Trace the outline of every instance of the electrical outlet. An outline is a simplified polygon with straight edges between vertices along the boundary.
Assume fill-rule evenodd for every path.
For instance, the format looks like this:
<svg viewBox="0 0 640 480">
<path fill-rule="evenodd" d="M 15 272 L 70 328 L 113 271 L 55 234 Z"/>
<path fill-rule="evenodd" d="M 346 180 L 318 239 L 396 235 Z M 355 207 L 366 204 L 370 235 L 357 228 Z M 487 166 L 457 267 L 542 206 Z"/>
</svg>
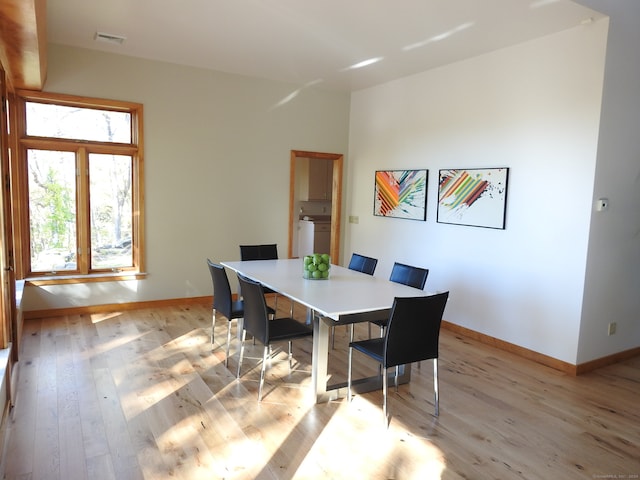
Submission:
<svg viewBox="0 0 640 480">
<path fill-rule="evenodd" d="M 359 222 L 359 217 L 357 216 L 349 216 L 349 223 L 356 224 L 360 223 Z"/>
<path fill-rule="evenodd" d="M 615 334 L 617 325 L 616 322 L 612 322 L 608 324 L 608 335 L 610 336 Z"/>
</svg>

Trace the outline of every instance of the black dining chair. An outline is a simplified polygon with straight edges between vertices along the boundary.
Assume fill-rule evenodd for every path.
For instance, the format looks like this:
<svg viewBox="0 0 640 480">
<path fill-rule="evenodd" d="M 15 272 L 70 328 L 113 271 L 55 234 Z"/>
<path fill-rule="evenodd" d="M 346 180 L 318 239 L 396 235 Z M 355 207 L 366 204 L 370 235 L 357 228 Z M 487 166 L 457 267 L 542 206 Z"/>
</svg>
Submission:
<svg viewBox="0 0 640 480">
<path fill-rule="evenodd" d="M 384 337 L 350 342 L 349 347 L 347 388 L 349 402 L 352 397 L 351 389 L 352 381 L 352 358 L 354 349 L 379 362 L 382 368 L 383 396 L 383 412 L 386 424 L 388 420 L 387 412 L 388 368 L 395 367 L 395 387 L 397 392 L 398 388 L 397 379 L 400 365 L 407 365 L 424 360 L 433 359 L 434 371 L 433 370 L 435 416 L 439 415 L 438 369 L 439 335 L 442 318 L 448 298 L 450 292 L 445 292 L 429 296 L 413 297 L 396 297 L 392 307 L 386 331 Z"/>
<path fill-rule="evenodd" d="M 277 244 L 263 244 L 259 245 L 239 245 L 241 261 L 266 260 L 278 260 L 278 255 Z M 277 311 L 278 293 L 271 289 L 264 287 L 265 294 L 274 294 L 275 299 L 273 304 Z M 292 304 L 291 311 L 294 309 Z"/>
<path fill-rule="evenodd" d="M 374 274 L 378 261 L 378 259 L 366 256 L 356 253 L 352 253 L 350 261 L 348 265 L 348 269 L 356 271 L 370 275 Z M 332 349 L 334 348 L 335 338 L 335 327 L 331 327 L 331 343 Z M 353 340 L 353 330 L 355 324 L 350 324 L 351 333 L 350 340 Z"/>
<path fill-rule="evenodd" d="M 421 290 L 424 289 L 429 272 L 429 270 L 425 268 L 413 266 L 397 262 L 395 262 L 390 277 L 390 281 L 401 284 L 413 287 Z M 388 321 L 388 318 L 379 318 L 381 319 L 370 321 L 369 328 L 372 322 L 380 328 L 380 336 L 382 337 Z M 371 338 L 371 332 L 369 329 L 369 335 Z"/>
<path fill-rule="evenodd" d="M 207 262 L 211 276 L 213 285 L 213 301 L 212 316 L 211 339 L 211 344 L 214 345 L 214 332 L 217 312 L 222 315 L 227 319 L 227 340 L 226 347 L 225 366 L 228 365 L 229 350 L 231 341 L 231 321 L 244 318 L 244 305 L 242 300 L 233 300 L 230 286 L 227 274 L 224 266 L 213 262 L 207 258 Z M 275 315 L 275 310 L 269 307 L 268 311 L 270 316 Z"/>
<path fill-rule="evenodd" d="M 263 356 L 258 395 L 258 401 L 262 401 L 262 393 L 266 366 L 270 347 L 275 342 L 288 341 L 288 352 L 289 368 L 292 369 L 292 340 L 312 336 L 313 332 L 312 328 L 291 317 L 276 318 L 269 321 L 267 307 L 262 284 L 238 274 L 238 278 L 243 293 L 244 311 L 243 329 L 237 371 L 237 376 L 239 380 L 241 370 L 244 348 L 245 336 L 247 332 L 264 345 Z"/>
<path fill-rule="evenodd" d="M 352 253 L 348 268 L 352 270 L 361 272 L 369 275 L 373 275 L 375 271 L 377 264 L 378 260 L 374 258 L 366 256 L 361 255 L 357 253 Z"/>
<path fill-rule="evenodd" d="M 429 270 L 424 268 L 408 265 L 397 262 L 395 262 L 390 277 L 390 281 L 410 286 L 415 288 L 422 289 L 424 288 L 428 276 Z"/>
<path fill-rule="evenodd" d="M 240 252 L 242 261 L 258 260 L 273 260 L 278 258 L 277 244 L 266 244 L 262 245 L 240 245 Z"/>
</svg>

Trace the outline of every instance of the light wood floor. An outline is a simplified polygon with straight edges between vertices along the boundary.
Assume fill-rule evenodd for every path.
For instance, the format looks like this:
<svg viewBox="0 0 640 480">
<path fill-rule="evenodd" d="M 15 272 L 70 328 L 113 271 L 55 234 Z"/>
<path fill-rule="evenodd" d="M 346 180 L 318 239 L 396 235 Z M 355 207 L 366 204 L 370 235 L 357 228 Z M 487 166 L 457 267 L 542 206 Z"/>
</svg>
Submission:
<svg viewBox="0 0 640 480">
<path fill-rule="evenodd" d="M 637 478 L 640 473 L 640 357 L 574 378 L 443 330 L 441 335 L 440 360 L 440 417 L 433 417 L 432 369 L 430 361 L 412 369 L 412 381 L 390 396 L 391 424 L 386 430 L 382 416 L 380 391 L 355 397 L 350 405 L 344 400 L 315 405 L 309 400 L 311 341 L 294 341 L 295 371 L 290 374 L 281 349 L 268 372 L 264 401 L 257 404 L 258 361 L 262 347 L 249 344 L 241 381 L 235 379 L 237 339 L 233 343 L 229 369 L 224 367 L 224 347 L 212 351 L 209 339 L 210 307 L 161 308 L 100 315 L 82 315 L 26 321 L 15 408 L 11 412 L 5 465 L 6 479 L 118 480 L 139 479 L 543 479 Z M 346 327 L 339 327 L 329 370 L 342 379 L 346 370 Z M 216 328 L 217 342 L 226 339 L 226 321 L 219 321 Z M 365 359 L 357 356 L 359 370 L 376 369 Z M 366 326 L 359 325 L 359 336 L 366 334 Z"/>
</svg>

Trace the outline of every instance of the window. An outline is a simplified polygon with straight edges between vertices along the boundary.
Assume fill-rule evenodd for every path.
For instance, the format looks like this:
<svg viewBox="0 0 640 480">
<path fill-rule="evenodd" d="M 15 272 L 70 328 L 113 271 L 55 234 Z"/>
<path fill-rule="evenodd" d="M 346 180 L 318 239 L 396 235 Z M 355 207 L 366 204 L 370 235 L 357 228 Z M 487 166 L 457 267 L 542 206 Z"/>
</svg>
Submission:
<svg viewBox="0 0 640 480">
<path fill-rule="evenodd" d="M 80 275 L 107 276 L 128 272 L 141 273 L 142 207 L 142 104 L 45 93 L 20 91 L 18 95 L 17 131 L 19 139 L 19 150 L 14 166 L 15 203 L 17 207 L 20 256 L 19 277 L 76 277 Z"/>
</svg>

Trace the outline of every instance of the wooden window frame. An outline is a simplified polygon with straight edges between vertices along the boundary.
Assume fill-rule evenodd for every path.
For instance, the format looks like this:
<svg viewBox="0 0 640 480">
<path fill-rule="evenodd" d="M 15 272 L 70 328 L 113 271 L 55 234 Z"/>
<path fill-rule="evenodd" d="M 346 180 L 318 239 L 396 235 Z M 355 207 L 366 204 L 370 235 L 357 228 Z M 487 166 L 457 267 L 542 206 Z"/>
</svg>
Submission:
<svg viewBox="0 0 640 480">
<path fill-rule="evenodd" d="M 16 153 L 11 160 L 12 201 L 14 214 L 15 236 L 16 279 L 27 279 L 34 284 L 50 284 L 121 280 L 133 277 L 140 278 L 145 276 L 144 248 L 143 133 L 143 105 L 138 103 L 35 91 L 17 90 L 15 96 L 15 106 L 12 117 L 12 129 L 16 134 Z M 29 149 L 72 151 L 80 158 L 80 167 L 85 168 L 89 153 L 101 153 L 131 156 L 133 160 L 132 171 L 132 267 L 119 269 L 115 271 L 90 271 L 89 266 L 89 255 L 90 245 L 87 201 L 77 200 L 78 229 L 76 233 L 81 249 L 77 257 L 78 271 L 50 273 L 31 272 L 30 245 L 30 234 L 28 218 L 28 188 L 27 153 Z M 26 106 L 27 102 L 33 102 L 131 113 L 131 144 L 27 136 L 26 130 Z M 89 194 L 85 172 L 79 171 L 78 196 L 87 198 Z"/>
</svg>

